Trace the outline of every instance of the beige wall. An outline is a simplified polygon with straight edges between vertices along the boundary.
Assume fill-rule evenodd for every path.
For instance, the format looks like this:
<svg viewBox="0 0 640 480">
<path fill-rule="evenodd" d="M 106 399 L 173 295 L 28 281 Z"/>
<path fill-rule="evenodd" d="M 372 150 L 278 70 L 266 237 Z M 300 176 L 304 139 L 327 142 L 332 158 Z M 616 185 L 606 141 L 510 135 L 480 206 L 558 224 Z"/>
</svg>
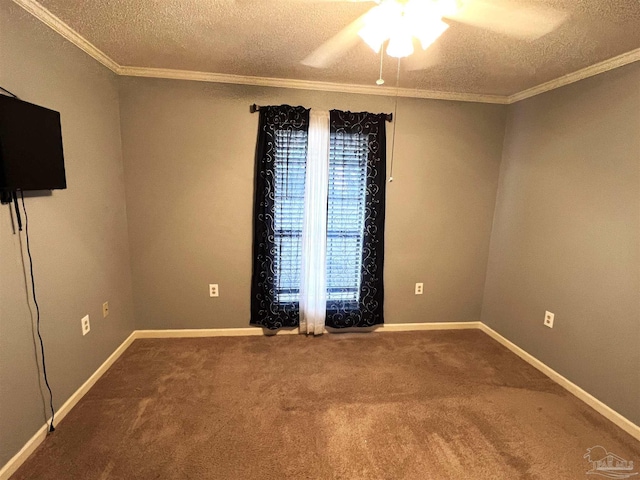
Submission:
<svg viewBox="0 0 640 480">
<path fill-rule="evenodd" d="M 393 112 L 393 98 L 177 81 L 128 78 L 121 82 L 121 116 L 135 306 L 138 329 L 246 327 L 249 321 L 254 160 L 258 115 L 249 113 L 249 104 L 293 104 L 314 108 L 380 112 Z M 400 98 L 395 122 L 388 127 L 390 149 L 392 129 L 397 126 L 394 178 L 387 191 L 385 281 L 385 314 L 387 323 L 479 321 L 506 113 L 504 106 Z M 208 298 L 208 283 L 220 284 L 220 298 Z M 414 296 L 414 282 L 424 282 L 425 295 Z"/>
<path fill-rule="evenodd" d="M 61 111 L 68 189 L 51 195 L 26 198 L 37 291 L 42 314 L 42 333 L 46 348 L 47 367 L 56 407 L 60 406 L 98 367 L 133 330 L 131 287 L 120 136 L 117 77 L 11 2 L 1 1 L 0 6 L 0 84 L 25 100 Z M 3 205 L 0 210 L 0 466 L 6 463 L 45 422 L 22 260 L 20 237 L 12 232 L 11 207 Z M 81 333 L 80 318 L 90 313 L 92 331 L 84 338 Z M 111 313 L 106 319 L 102 319 L 101 306 L 107 299 L 110 304 Z"/>
<path fill-rule="evenodd" d="M 527 100 L 510 106 L 491 244 L 482 321 L 634 422 L 640 423 L 640 64 L 636 63 Z M 552 330 L 542 325 L 545 309 L 555 313 L 555 325 Z"/>
</svg>

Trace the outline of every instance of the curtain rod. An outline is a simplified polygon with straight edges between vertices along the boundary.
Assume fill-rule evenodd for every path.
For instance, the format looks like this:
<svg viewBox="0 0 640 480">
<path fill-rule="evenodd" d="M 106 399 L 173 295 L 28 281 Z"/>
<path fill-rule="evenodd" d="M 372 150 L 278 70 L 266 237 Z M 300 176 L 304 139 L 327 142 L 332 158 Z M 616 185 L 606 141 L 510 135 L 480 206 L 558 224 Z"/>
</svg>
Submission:
<svg viewBox="0 0 640 480">
<path fill-rule="evenodd" d="M 260 110 L 261 106 L 260 106 L 256 104 L 252 104 L 251 106 L 250 104 L 250 113 L 254 113 Z M 393 114 L 391 113 L 385 115 L 385 120 L 388 122 L 392 122 L 393 118 Z"/>
</svg>

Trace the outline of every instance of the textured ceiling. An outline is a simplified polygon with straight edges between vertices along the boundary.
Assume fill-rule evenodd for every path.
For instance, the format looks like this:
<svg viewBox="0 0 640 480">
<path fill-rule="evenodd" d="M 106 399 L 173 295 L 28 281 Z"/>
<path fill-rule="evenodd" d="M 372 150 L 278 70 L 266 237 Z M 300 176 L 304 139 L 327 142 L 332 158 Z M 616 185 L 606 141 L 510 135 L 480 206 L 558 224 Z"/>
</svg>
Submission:
<svg viewBox="0 0 640 480">
<path fill-rule="evenodd" d="M 289 0 L 39 0 L 41 4 L 120 65 L 199 71 L 226 74 L 333 82 L 372 86 L 378 77 L 379 57 L 360 41 L 356 41 L 346 54 L 328 68 L 318 70 L 299 63 L 320 45 L 373 6 L 373 2 Z M 640 0 L 501 0 L 507 4 L 553 8 L 565 14 L 567 19 L 554 31 L 534 41 L 521 40 L 449 20 L 451 27 L 426 53 L 421 50 L 402 62 L 399 86 L 433 91 L 497 95 L 511 95 L 624 53 L 640 48 Z M 389 85 L 395 85 L 397 60 L 385 56 L 384 77 Z"/>
</svg>

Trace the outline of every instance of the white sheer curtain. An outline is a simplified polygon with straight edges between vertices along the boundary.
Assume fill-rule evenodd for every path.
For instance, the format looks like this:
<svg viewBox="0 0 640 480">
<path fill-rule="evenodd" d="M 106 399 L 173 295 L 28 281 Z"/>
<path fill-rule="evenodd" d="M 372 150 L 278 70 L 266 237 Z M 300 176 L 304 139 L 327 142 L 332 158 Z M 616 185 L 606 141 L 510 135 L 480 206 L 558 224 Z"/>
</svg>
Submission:
<svg viewBox="0 0 640 480">
<path fill-rule="evenodd" d="M 312 109 L 310 113 L 308 135 L 307 161 L 305 180 L 304 219 L 302 237 L 302 259 L 299 303 L 300 307 L 300 333 L 319 335 L 323 333 L 326 315 L 326 249 L 327 207 L 330 133 L 329 128 L 329 111 L 317 111 Z"/>
</svg>

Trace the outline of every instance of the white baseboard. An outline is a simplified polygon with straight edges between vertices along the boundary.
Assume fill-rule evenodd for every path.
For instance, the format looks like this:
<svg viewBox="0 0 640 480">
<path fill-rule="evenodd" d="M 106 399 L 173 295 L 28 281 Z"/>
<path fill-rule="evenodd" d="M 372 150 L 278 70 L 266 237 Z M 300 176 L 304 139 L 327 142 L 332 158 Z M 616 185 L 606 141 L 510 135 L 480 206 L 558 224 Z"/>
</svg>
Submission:
<svg viewBox="0 0 640 480">
<path fill-rule="evenodd" d="M 241 336 L 286 335 L 299 334 L 299 328 L 282 329 L 274 331 L 257 327 L 249 327 L 245 328 L 183 329 L 145 330 L 138 330 L 134 332 L 137 338 L 192 338 L 207 337 L 230 336 Z M 386 324 L 365 329 L 360 328 L 323 330 L 324 333 L 334 333 L 372 331 L 379 332 L 409 331 L 428 330 L 443 330 L 476 329 L 480 328 L 480 322 L 452 322 L 420 323 Z"/>
<path fill-rule="evenodd" d="M 138 330 L 134 332 L 139 339 L 158 338 L 191 338 L 208 337 L 231 336 L 253 336 L 298 334 L 298 328 L 290 329 L 281 329 L 277 331 L 270 332 L 269 330 L 256 327 L 247 327 L 245 328 L 224 328 L 202 329 L 175 329 L 153 330 Z"/>
<path fill-rule="evenodd" d="M 97 381 L 113 364 L 131 344 L 136 337 L 136 333 L 134 330 L 129 336 L 103 363 L 87 380 L 56 412 L 55 420 L 56 424 L 62 420 Z M 7 462 L 0 470 L 0 480 L 7 480 L 24 462 L 35 450 L 46 437 L 51 420 L 50 417 L 46 424 L 41 427 L 27 442 L 18 453 Z"/>
<path fill-rule="evenodd" d="M 47 434 L 49 424 L 47 421 L 47 424 L 43 425 L 27 442 L 0 470 L 0 480 L 8 480 L 44 440 Z"/>
<path fill-rule="evenodd" d="M 472 329 L 476 329 L 480 328 L 481 322 L 477 321 L 472 321 L 468 322 L 445 322 L 423 323 L 409 323 L 385 324 L 375 328 L 375 332 L 387 332 L 410 331 L 439 330 L 449 330 Z"/>
<path fill-rule="evenodd" d="M 494 339 L 544 374 L 595 410 L 606 418 L 638 440 L 640 440 L 640 427 L 629 420 L 554 370 L 530 354 L 507 339 L 483 323 L 480 323 L 480 329 Z"/>
<path fill-rule="evenodd" d="M 85 382 L 56 412 L 56 422 L 61 421 L 78 402 L 89 390 L 104 374 L 126 350 L 137 337 L 135 330 L 123 342 L 100 366 Z"/>
<path fill-rule="evenodd" d="M 640 440 L 640 427 L 606 405 L 602 402 L 495 331 L 481 322 L 448 322 L 426 323 L 388 324 L 374 328 L 376 332 L 476 329 L 481 330 L 537 369 L 635 438 Z M 277 334 L 282 335 L 299 334 L 298 328 L 273 332 L 254 327 L 246 328 L 196 329 L 144 330 L 135 330 L 89 378 L 62 406 L 56 413 L 56 422 L 61 421 L 95 383 L 136 339 L 153 338 L 184 338 L 230 336 L 256 336 Z M 0 469 L 0 480 L 7 480 L 33 452 L 46 437 L 49 422 L 46 422 L 12 459 Z"/>
</svg>

